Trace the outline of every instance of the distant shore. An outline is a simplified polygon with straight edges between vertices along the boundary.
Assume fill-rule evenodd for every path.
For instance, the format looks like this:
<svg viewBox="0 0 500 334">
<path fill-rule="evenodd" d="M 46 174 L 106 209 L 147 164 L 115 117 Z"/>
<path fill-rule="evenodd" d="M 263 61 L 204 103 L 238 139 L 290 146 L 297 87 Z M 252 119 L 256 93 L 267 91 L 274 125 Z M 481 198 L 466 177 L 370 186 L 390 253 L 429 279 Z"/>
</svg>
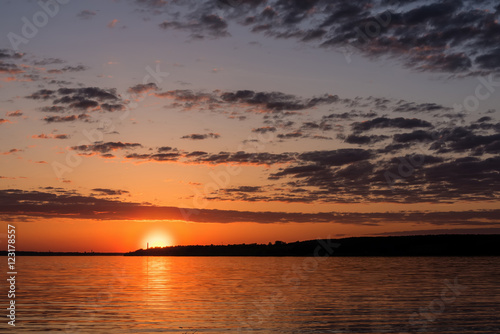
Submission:
<svg viewBox="0 0 500 334">
<path fill-rule="evenodd" d="M 122 256 L 126 253 L 104 252 L 57 252 L 45 251 L 41 252 L 33 251 L 15 251 L 16 256 Z M 0 256 L 7 256 L 7 251 L 0 251 Z"/>
<path fill-rule="evenodd" d="M 319 256 L 323 256 L 327 253 L 332 256 L 500 256 L 500 234 L 493 235 L 430 235 L 408 236 L 360 237 L 355 237 L 336 239 L 320 239 L 287 243 L 279 241 L 267 244 L 206 245 L 184 246 L 176 246 L 159 248 L 141 249 L 123 254 L 127 256 Z"/>
<path fill-rule="evenodd" d="M 500 234 L 460 235 L 433 235 L 366 237 L 355 237 L 335 239 L 324 239 L 301 241 L 288 243 L 280 241 L 264 244 L 197 245 L 160 247 L 138 250 L 126 253 L 98 252 L 50 252 L 16 251 L 16 256 L 323 256 L 327 254 L 331 256 L 500 256 Z M 6 256 L 8 251 L 0 251 L 0 256 Z"/>
</svg>

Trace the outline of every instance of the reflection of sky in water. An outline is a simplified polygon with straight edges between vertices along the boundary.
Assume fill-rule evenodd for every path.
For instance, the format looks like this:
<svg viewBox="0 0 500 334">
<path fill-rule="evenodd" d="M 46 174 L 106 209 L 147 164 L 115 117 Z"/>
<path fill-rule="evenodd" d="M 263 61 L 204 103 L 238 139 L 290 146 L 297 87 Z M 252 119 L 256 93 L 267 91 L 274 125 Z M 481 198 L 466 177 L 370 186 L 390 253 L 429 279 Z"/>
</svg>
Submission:
<svg viewBox="0 0 500 334">
<path fill-rule="evenodd" d="M 19 293 L 16 300 L 19 322 L 17 329 L 25 331 L 54 330 L 65 328 L 67 324 L 83 332 L 107 332 L 111 333 L 161 331 L 235 332 L 240 327 L 264 333 L 278 332 L 325 333 L 394 333 L 415 331 L 425 324 L 428 332 L 460 333 L 470 330 L 484 331 L 499 330 L 494 306 L 498 303 L 498 292 L 496 258 L 329 258 L 315 266 L 305 262 L 305 258 L 197 257 L 20 257 L 18 267 L 24 269 L 18 277 Z M 447 300 L 441 313 L 438 305 L 444 290 Z M 453 295 L 447 286 L 458 287 L 456 298 L 452 300 Z M 410 322 L 410 316 L 415 312 L 422 313 Z M 434 312 L 428 309 L 434 302 Z M 426 316 L 435 320 L 426 321 Z"/>
</svg>

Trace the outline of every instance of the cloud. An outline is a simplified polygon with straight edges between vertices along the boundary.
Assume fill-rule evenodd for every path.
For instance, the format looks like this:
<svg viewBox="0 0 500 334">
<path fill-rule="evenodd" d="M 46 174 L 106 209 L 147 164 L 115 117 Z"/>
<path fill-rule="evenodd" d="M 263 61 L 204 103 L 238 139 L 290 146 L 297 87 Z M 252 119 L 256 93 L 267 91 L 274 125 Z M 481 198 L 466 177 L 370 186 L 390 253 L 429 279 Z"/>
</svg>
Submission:
<svg viewBox="0 0 500 334">
<path fill-rule="evenodd" d="M 252 129 L 252 132 L 261 133 L 274 132 L 277 130 L 274 126 L 264 126 L 266 127 L 261 127 Z"/>
<path fill-rule="evenodd" d="M 218 38 L 225 37 L 230 35 L 227 31 L 228 26 L 225 20 L 217 15 L 213 14 L 202 14 L 200 17 L 195 19 L 188 22 L 172 21 L 165 21 L 160 24 L 159 23 L 159 27 L 166 30 L 170 29 L 177 30 L 186 30 L 191 32 L 193 37 L 200 39 L 205 37 L 205 33 L 212 37 Z"/>
<path fill-rule="evenodd" d="M 37 100 L 45 100 L 49 99 L 54 98 L 56 97 L 55 93 L 57 92 L 53 90 L 43 89 L 42 89 L 35 92 L 30 95 L 26 96 L 26 98 Z"/>
<path fill-rule="evenodd" d="M 95 11 L 87 10 L 83 10 L 76 15 L 76 16 L 81 19 L 89 19 L 93 17 L 97 14 Z"/>
<path fill-rule="evenodd" d="M 84 152 L 88 152 L 107 153 L 111 151 L 121 150 L 126 149 L 132 149 L 142 147 L 142 145 L 138 143 L 133 143 L 111 142 L 98 142 L 88 145 L 84 145 L 74 146 L 70 149 Z"/>
<path fill-rule="evenodd" d="M 375 143 L 384 140 L 388 138 L 388 136 L 382 135 L 372 135 L 366 136 L 368 135 L 361 135 L 351 134 L 344 139 L 346 143 L 362 145 Z"/>
<path fill-rule="evenodd" d="M 214 133 L 208 133 L 206 134 L 193 134 L 182 136 L 181 139 L 201 140 L 205 139 L 210 138 L 216 139 L 220 137 L 220 134 Z"/>
<path fill-rule="evenodd" d="M 6 116 L 11 117 L 19 117 L 23 115 L 24 114 L 20 111 L 22 110 L 17 110 L 12 112 L 8 112 L 7 111 Z"/>
<path fill-rule="evenodd" d="M 1 153 L 3 155 L 8 155 L 20 152 L 24 152 L 23 151 L 22 149 L 14 149 L 16 148 L 12 149 L 8 151 Z"/>
<path fill-rule="evenodd" d="M 21 59 L 25 55 L 24 53 L 16 52 L 12 50 L 8 49 L 0 49 L 0 60 L 3 59 Z"/>
<path fill-rule="evenodd" d="M 88 67 L 83 65 L 79 65 L 75 66 L 66 66 L 59 69 L 51 69 L 47 70 L 47 73 L 54 74 L 59 74 L 67 72 L 80 72 L 84 71 L 88 69 Z"/>
<path fill-rule="evenodd" d="M 47 100 L 52 99 L 52 105 L 41 107 L 40 110 L 46 112 L 55 112 L 70 111 L 81 112 L 101 110 L 111 112 L 125 109 L 125 103 L 117 93 L 115 89 L 106 89 L 95 87 L 82 87 L 80 88 L 60 88 L 56 90 L 42 89 L 35 92 L 25 97 L 29 99 L 40 100 Z M 81 116 L 72 120 L 89 118 L 87 116 Z M 56 120 L 65 118 L 54 116 Z M 50 122 L 53 119 L 48 118 Z M 66 118 L 68 120 L 72 119 Z"/>
<path fill-rule="evenodd" d="M 159 90 L 158 86 L 154 83 L 148 83 L 146 84 L 138 84 L 129 88 L 128 88 L 127 92 L 135 94 L 139 94 L 146 93 L 152 91 L 157 91 Z"/>
<path fill-rule="evenodd" d="M 16 189 L 1 189 L 0 194 L 0 213 L 3 219 L 8 218 L 34 217 L 41 218 L 66 217 L 70 219 L 123 220 L 153 219 L 158 220 L 182 220 L 201 223 L 227 223 L 250 222 L 266 224 L 281 223 L 328 223 L 366 225 L 379 225 L 382 223 L 420 224 L 470 226 L 489 226 L 499 224 L 500 210 L 453 211 L 443 212 L 406 212 L 358 213 L 334 212 L 312 213 L 258 212 L 227 210 L 189 209 L 173 207 L 148 205 L 83 195 L 73 192 L 28 191 Z"/>
<path fill-rule="evenodd" d="M 53 123 L 70 122 L 78 120 L 82 120 L 87 121 L 90 119 L 90 116 L 86 114 L 80 114 L 80 115 L 60 116 L 47 116 L 43 118 L 44 121 L 48 123 Z"/>
<path fill-rule="evenodd" d="M 62 112 L 66 110 L 66 108 L 61 106 L 44 106 L 46 107 L 41 107 L 40 110 L 44 112 Z"/>
<path fill-rule="evenodd" d="M 0 62 L 0 73 L 11 74 L 16 74 L 25 73 L 25 71 L 21 69 L 18 65 L 10 63 L 6 63 Z"/>
<path fill-rule="evenodd" d="M 339 166 L 359 161 L 366 160 L 372 157 L 372 152 L 368 150 L 360 149 L 337 149 L 339 150 L 322 151 L 318 151 L 306 152 L 299 155 L 297 159 L 307 162 L 314 162 L 320 165 L 333 166 Z"/>
<path fill-rule="evenodd" d="M 37 139 L 69 139 L 70 137 L 69 135 L 65 134 L 47 134 L 49 135 L 44 134 L 40 134 L 38 135 L 33 135 L 32 138 Z"/>
<path fill-rule="evenodd" d="M 201 164 L 214 165 L 225 164 L 260 165 L 268 165 L 288 163 L 295 160 L 295 154 L 286 153 L 276 154 L 264 152 L 262 153 L 231 152 L 208 153 L 202 151 L 182 152 L 170 147 L 163 147 L 158 149 L 158 153 L 154 153 L 140 154 L 136 153 L 127 155 L 125 158 L 144 162 L 176 162 L 188 164 Z"/>
<path fill-rule="evenodd" d="M 401 143 L 405 143 L 417 141 L 419 142 L 436 140 L 438 138 L 431 133 L 423 130 L 417 130 L 410 133 L 395 134 L 393 138 L 395 142 Z"/>
<path fill-rule="evenodd" d="M 119 195 L 129 194 L 129 191 L 117 189 L 98 188 L 95 188 L 91 190 L 100 193 L 97 195 L 106 195 L 110 196 Z"/>
<path fill-rule="evenodd" d="M 109 28 L 114 28 L 118 22 L 118 20 L 116 19 L 114 19 L 108 23 L 107 26 Z"/>
<path fill-rule="evenodd" d="M 0 124 L 8 123 L 12 123 L 12 122 L 6 119 L 0 118 Z"/>
<path fill-rule="evenodd" d="M 350 3 L 343 1 L 332 2 L 327 0 L 301 1 L 284 1 L 280 0 L 260 1 L 207 1 L 177 2 L 169 7 L 162 2 L 140 2 L 141 7 L 153 14 L 161 13 L 167 19 L 158 26 L 166 30 L 171 29 L 187 31 L 193 39 L 201 39 L 207 36 L 218 38 L 230 36 L 230 31 L 236 24 L 242 26 L 252 32 L 262 34 L 267 38 L 282 39 L 289 39 L 338 52 L 361 54 L 369 58 L 395 58 L 405 66 L 420 71 L 436 72 L 462 76 L 499 72 L 500 67 L 499 34 L 498 12 L 489 1 L 476 2 L 472 0 L 456 1 L 442 1 L 438 0 L 397 2 L 382 0 L 368 2 Z"/>
<path fill-rule="evenodd" d="M 352 129 L 356 132 L 360 132 L 367 131 L 372 129 L 381 128 L 396 128 L 409 129 L 419 127 L 432 127 L 431 123 L 427 121 L 413 118 L 413 119 L 404 118 L 400 117 L 396 118 L 379 117 L 368 121 L 361 122 L 357 122 L 352 125 Z"/>
<path fill-rule="evenodd" d="M 181 107 L 183 110 L 202 109 L 213 111 L 232 108 L 240 108 L 245 109 L 245 112 L 264 113 L 272 113 L 286 115 L 292 115 L 297 111 L 313 109 L 322 105 L 328 105 L 339 102 L 338 96 L 326 94 L 309 98 L 303 98 L 295 95 L 278 92 L 260 92 L 251 90 L 223 91 L 217 90 L 210 93 L 188 90 L 173 90 L 169 91 L 156 93 L 154 95 L 160 98 L 167 98 L 176 102 L 170 107 Z M 229 116 L 234 117 L 235 113 Z"/>
<path fill-rule="evenodd" d="M 65 61 L 59 58 L 54 58 L 50 57 L 52 58 L 44 58 L 40 60 L 35 60 L 33 63 L 34 65 L 39 66 L 43 66 L 55 64 L 61 64 L 65 63 Z"/>
<path fill-rule="evenodd" d="M 450 111 L 454 108 L 444 106 L 434 103 L 423 103 L 407 102 L 403 100 L 399 101 L 397 107 L 392 111 L 396 112 L 400 112 L 419 113 L 425 112 L 446 111 Z"/>
</svg>

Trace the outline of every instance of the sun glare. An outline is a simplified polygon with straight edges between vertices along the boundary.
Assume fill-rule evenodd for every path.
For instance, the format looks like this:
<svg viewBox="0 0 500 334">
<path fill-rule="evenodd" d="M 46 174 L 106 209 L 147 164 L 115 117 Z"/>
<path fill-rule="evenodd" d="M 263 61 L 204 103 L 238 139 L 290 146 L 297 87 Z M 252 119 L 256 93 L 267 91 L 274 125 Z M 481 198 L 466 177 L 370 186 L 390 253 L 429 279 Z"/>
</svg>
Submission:
<svg viewBox="0 0 500 334">
<path fill-rule="evenodd" d="M 166 233 L 167 232 L 155 230 L 147 234 L 143 240 L 143 247 L 146 248 L 149 243 L 149 248 L 160 247 L 172 246 L 173 244 L 173 240 L 171 236 Z"/>
</svg>

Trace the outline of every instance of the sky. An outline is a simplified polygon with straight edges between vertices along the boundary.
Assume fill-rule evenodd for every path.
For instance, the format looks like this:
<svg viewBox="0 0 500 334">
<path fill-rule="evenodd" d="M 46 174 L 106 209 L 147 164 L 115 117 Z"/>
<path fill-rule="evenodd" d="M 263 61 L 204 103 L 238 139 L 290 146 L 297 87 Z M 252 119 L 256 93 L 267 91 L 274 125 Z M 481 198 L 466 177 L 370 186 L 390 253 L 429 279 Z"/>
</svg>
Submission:
<svg viewBox="0 0 500 334">
<path fill-rule="evenodd" d="M 2 1 L 0 19 L 0 221 L 17 226 L 16 244 L 19 250 L 52 251 L 130 251 L 148 246 L 285 242 L 338 237 L 450 233 L 498 233 L 500 229 L 500 119 L 498 109 L 500 98 L 500 1 L 372 0 L 368 1 L 278 0 L 115 0 Z"/>
</svg>

